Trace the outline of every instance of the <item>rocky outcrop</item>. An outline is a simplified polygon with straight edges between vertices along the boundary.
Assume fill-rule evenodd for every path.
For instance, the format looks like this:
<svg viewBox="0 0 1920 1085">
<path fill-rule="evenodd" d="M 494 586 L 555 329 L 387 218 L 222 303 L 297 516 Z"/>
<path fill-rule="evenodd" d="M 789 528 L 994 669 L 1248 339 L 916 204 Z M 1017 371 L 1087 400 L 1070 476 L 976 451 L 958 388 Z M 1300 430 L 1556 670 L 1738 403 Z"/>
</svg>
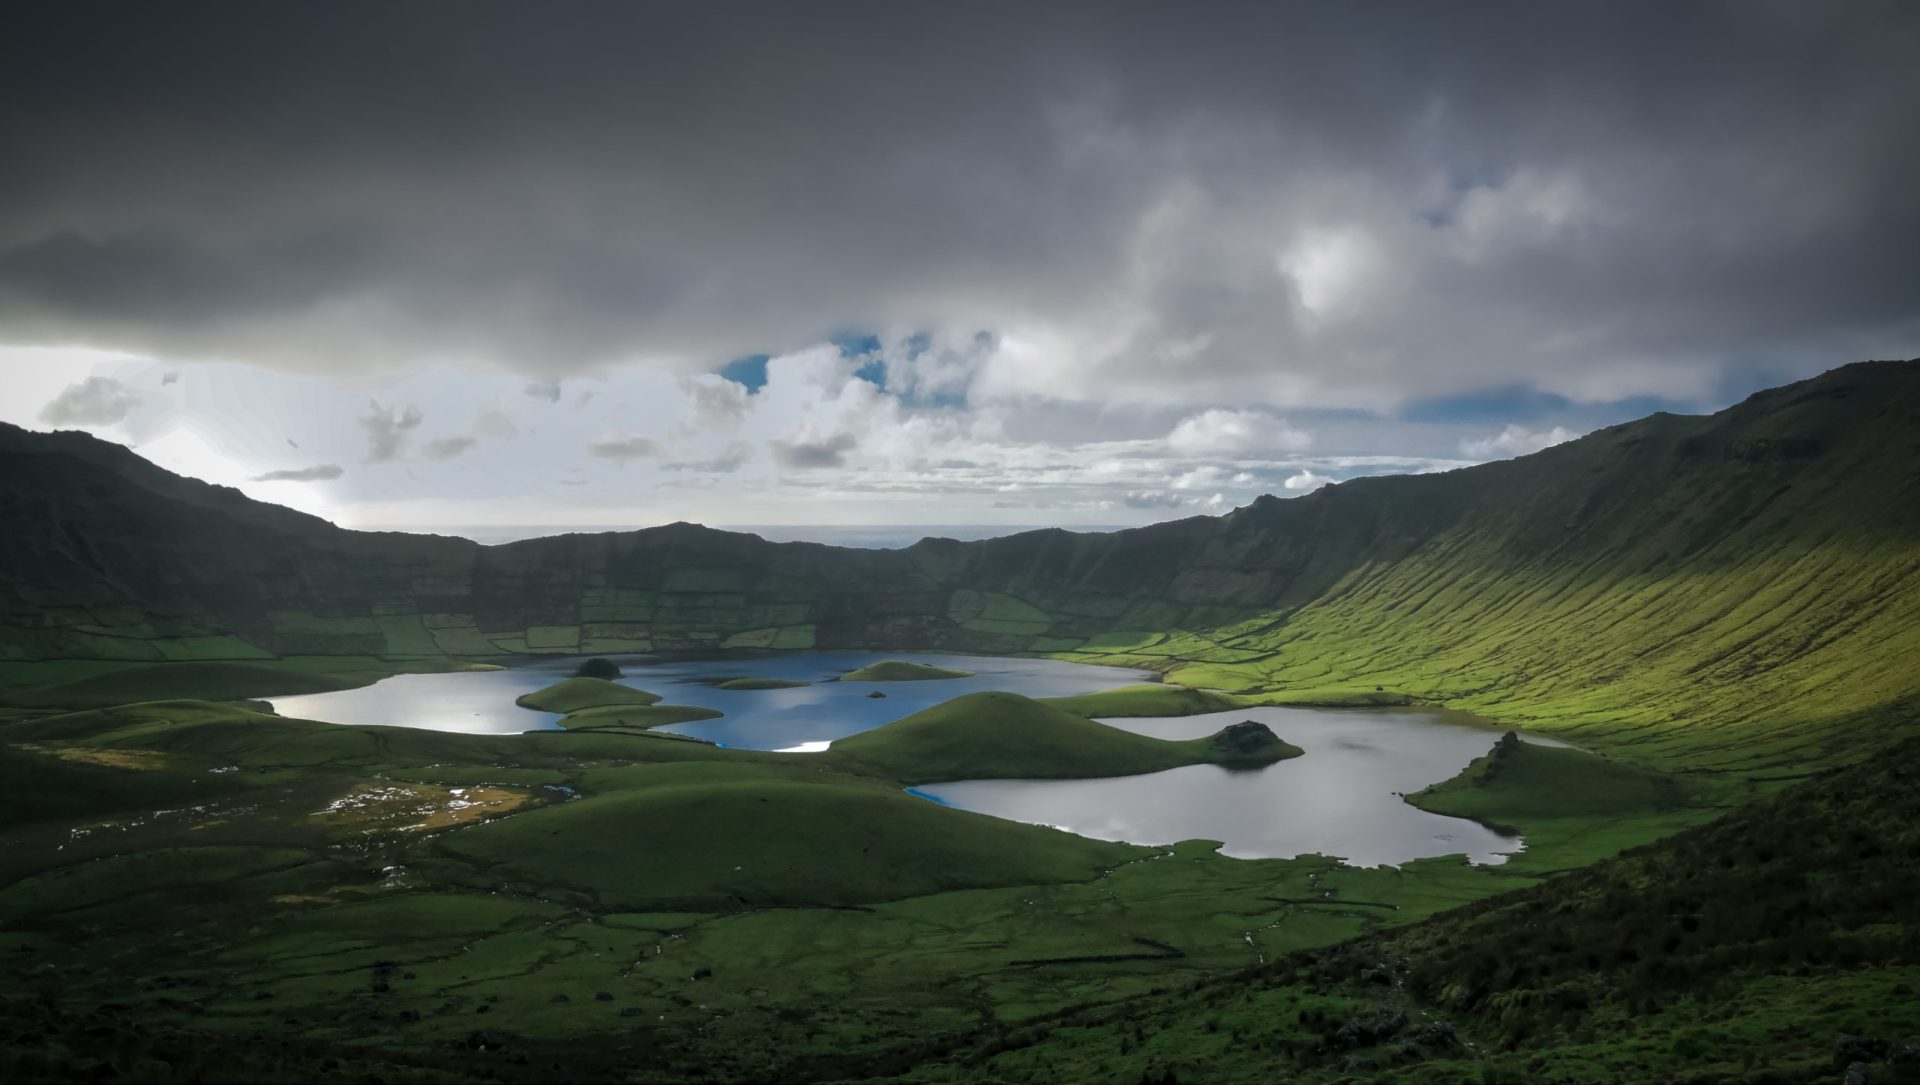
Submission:
<svg viewBox="0 0 1920 1085">
<path fill-rule="evenodd" d="M 1229 764 L 1263 764 L 1299 755 L 1302 751 L 1279 739 L 1272 730 L 1263 723 L 1249 720 L 1229 725 L 1213 735 L 1209 740 L 1217 761 Z"/>
</svg>

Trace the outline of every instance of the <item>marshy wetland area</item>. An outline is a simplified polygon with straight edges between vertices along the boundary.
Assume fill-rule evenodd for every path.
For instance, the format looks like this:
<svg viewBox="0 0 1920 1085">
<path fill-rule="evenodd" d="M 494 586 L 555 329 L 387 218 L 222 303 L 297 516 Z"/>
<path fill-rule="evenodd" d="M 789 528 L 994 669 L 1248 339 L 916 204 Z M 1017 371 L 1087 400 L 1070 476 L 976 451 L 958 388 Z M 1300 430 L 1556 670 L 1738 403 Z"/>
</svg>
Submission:
<svg viewBox="0 0 1920 1085">
<path fill-rule="evenodd" d="M 166 474 L 119 448 L 70 435 L 5 434 L 15 502 L 97 493 L 60 514 L 73 537 L 145 539 L 76 560 L 55 546 L 13 551 L 15 581 L 88 603 L 0 614 L 0 1066 L 7 1080 L 1214 1081 L 1817 1080 L 1842 1053 L 1900 1081 L 1916 1006 L 1914 713 L 1914 504 L 1858 497 L 1862 463 L 1903 439 L 1851 404 L 1920 404 L 1915 366 L 1855 366 L 1706 418 L 1649 418 L 1514 461 L 1440 476 L 1379 479 L 1151 528 L 854 551 L 684 526 L 483 546 L 449 538 L 356 533 Z M 229 559 L 210 569 L 173 521 L 220 521 Z M 1580 561 L 1515 524 L 1586 519 Z M 1806 506 L 1852 500 L 1851 537 L 1806 528 Z M 1767 458 L 1787 434 L 1826 451 Z"/>
</svg>

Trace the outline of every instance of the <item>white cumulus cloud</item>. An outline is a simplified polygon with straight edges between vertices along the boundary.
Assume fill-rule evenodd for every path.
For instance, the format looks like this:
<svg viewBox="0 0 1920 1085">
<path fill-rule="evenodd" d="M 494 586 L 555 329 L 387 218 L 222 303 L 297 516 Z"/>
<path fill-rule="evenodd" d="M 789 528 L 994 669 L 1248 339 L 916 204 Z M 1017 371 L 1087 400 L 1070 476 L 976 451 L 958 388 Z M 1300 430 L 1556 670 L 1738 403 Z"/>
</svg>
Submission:
<svg viewBox="0 0 1920 1085">
<path fill-rule="evenodd" d="M 1557 425 L 1547 430 L 1532 430 L 1510 423 L 1504 427 L 1500 433 L 1483 438 L 1462 440 L 1459 445 L 1462 453 L 1471 458 L 1481 460 L 1510 458 L 1530 454 L 1573 439 L 1578 435 L 1565 427 Z"/>
<path fill-rule="evenodd" d="M 1284 419 L 1264 411 L 1212 408 L 1181 420 L 1168 435 L 1166 443 L 1176 451 L 1188 455 L 1231 455 L 1259 451 L 1299 451 L 1311 446 L 1311 434 L 1293 427 Z"/>
</svg>

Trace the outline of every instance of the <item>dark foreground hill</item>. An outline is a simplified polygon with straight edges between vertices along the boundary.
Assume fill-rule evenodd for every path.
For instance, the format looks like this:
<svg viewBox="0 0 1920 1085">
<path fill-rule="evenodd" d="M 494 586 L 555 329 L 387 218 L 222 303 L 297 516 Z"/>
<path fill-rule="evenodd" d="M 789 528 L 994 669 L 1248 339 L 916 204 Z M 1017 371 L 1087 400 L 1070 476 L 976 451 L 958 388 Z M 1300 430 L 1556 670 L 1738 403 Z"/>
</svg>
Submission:
<svg viewBox="0 0 1920 1085">
<path fill-rule="evenodd" d="M 1357 479 L 1291 501 L 1266 497 L 1231 513 L 1105 534 L 1045 530 L 975 543 L 933 538 L 894 552 L 776 542 L 684 524 L 631 532 L 562 536 L 489 547 L 454 538 L 352 531 L 159 470 L 126 449 L 76 433 L 0 432 L 0 656 L 13 658 L 238 659 L 300 654 L 418 657 L 670 649 L 852 647 L 1044 653 L 1154 667 L 1187 684 L 1245 691 L 1387 691 L 1578 732 L 1587 743 L 1633 742 L 1641 758 L 1744 768 L 1856 755 L 1897 723 L 1919 687 L 1911 666 L 1920 642 L 1920 363 L 1861 363 L 1763 394 L 1708 418 L 1657 414 L 1519 459 L 1435 475 Z"/>
</svg>

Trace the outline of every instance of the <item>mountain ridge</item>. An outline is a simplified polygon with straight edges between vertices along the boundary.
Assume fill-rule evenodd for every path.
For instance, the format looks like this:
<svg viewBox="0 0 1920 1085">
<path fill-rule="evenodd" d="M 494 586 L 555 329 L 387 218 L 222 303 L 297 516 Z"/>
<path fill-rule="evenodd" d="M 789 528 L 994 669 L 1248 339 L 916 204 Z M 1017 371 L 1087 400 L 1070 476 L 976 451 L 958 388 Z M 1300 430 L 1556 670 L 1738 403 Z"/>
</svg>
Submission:
<svg viewBox="0 0 1920 1085">
<path fill-rule="evenodd" d="M 1592 741 L 1632 741 L 1657 760 L 1670 723 L 1729 725 L 1768 716 L 1766 749 L 1719 751 L 1716 765 L 1851 756 L 1823 735 L 1916 694 L 1901 664 L 1920 644 L 1920 466 L 1920 362 L 1864 362 L 1756 395 L 1711 416 L 1648 415 L 1524 457 L 1431 474 L 1356 478 L 1291 500 L 1264 496 L 1235 511 L 1101 534 L 1044 529 L 975 542 L 927 538 L 899 551 L 851 549 L 675 524 L 629 532 L 563 535 L 489 546 L 442 536 L 357 532 L 158 469 L 129 450 L 79 434 L 0 430 L 0 512 L 19 529 L 0 542 L 0 658 L 208 659 L 318 654 L 405 657 L 831 647 L 1022 653 L 1149 667 L 1190 685 L 1254 692 L 1309 688 L 1388 689 L 1530 724 L 1570 727 Z"/>
</svg>

